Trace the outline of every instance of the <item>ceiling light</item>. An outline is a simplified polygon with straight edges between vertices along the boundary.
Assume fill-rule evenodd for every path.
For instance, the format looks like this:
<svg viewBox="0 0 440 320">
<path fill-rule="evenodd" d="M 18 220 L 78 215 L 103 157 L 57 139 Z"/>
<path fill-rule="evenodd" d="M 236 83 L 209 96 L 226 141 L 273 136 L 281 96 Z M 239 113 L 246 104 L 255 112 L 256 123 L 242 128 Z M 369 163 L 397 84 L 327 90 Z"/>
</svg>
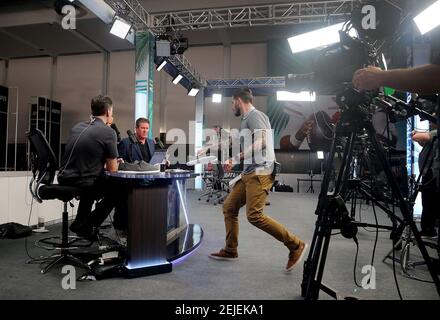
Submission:
<svg viewBox="0 0 440 320">
<path fill-rule="evenodd" d="M 118 16 L 115 16 L 112 27 L 110 31 L 110 33 L 117 36 L 122 39 L 125 39 L 131 28 L 131 24 L 126 21 Z"/>
<path fill-rule="evenodd" d="M 292 53 L 296 53 L 304 51 L 329 45 L 340 42 L 340 37 L 339 32 L 344 26 L 345 22 L 337 24 L 331 26 L 312 31 L 288 38 L 288 40 Z M 358 35 L 355 29 L 350 29 L 349 34 L 350 36 L 355 37 Z"/>
<path fill-rule="evenodd" d="M 198 94 L 199 90 L 198 88 L 191 88 L 188 93 L 188 96 L 196 96 Z"/>
<path fill-rule="evenodd" d="M 167 63 L 166 59 L 165 61 L 164 59 L 158 67 L 157 66 L 157 71 L 161 71 L 163 68 Z"/>
<path fill-rule="evenodd" d="M 214 93 L 212 96 L 212 102 L 215 103 L 221 103 L 222 99 L 222 94 Z"/>
<path fill-rule="evenodd" d="M 173 79 L 172 83 L 173 81 L 173 84 L 177 85 L 181 80 L 183 77 L 181 74 L 179 74 Z"/>
<path fill-rule="evenodd" d="M 281 91 L 277 91 L 277 101 L 297 101 L 308 102 L 312 102 L 316 101 L 316 93 L 307 91 L 297 92 Z"/>
<path fill-rule="evenodd" d="M 419 30 L 422 35 L 423 35 L 440 25 L 440 0 L 434 3 L 419 14 L 413 19 Z"/>
</svg>

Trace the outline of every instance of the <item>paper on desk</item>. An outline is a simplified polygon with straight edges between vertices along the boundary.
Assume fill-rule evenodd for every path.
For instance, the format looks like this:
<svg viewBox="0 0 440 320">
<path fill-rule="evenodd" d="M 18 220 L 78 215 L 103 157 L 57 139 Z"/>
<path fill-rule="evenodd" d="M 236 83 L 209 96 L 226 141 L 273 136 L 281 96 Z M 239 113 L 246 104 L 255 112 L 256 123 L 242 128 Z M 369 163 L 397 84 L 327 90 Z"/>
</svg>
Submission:
<svg viewBox="0 0 440 320">
<path fill-rule="evenodd" d="M 202 157 L 199 157 L 193 160 L 187 162 L 187 166 L 193 166 L 197 164 L 207 164 L 211 162 L 212 163 L 216 161 L 217 161 L 217 157 L 213 156 L 206 156 Z"/>
<path fill-rule="evenodd" d="M 160 171 L 158 168 L 157 170 L 151 171 L 124 171 L 126 170 L 122 171 L 123 170 L 117 172 L 119 173 L 134 174 L 144 175 L 151 174 L 161 173 L 160 172 Z"/>
</svg>

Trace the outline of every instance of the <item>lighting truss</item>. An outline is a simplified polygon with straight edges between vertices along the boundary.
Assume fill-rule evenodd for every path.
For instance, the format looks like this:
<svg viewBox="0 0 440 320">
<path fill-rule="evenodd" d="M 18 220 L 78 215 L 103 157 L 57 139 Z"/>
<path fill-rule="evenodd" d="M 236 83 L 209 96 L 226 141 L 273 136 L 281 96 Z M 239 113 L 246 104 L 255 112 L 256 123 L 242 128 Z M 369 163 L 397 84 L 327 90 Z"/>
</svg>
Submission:
<svg viewBox="0 0 440 320">
<path fill-rule="evenodd" d="M 188 60 L 184 55 L 172 55 L 168 57 L 168 59 L 178 70 L 180 74 L 187 78 L 193 86 L 203 86 L 203 81 L 200 76 L 195 70 Z"/>
<path fill-rule="evenodd" d="M 326 22 L 330 17 L 334 20 L 344 20 L 353 10 L 355 4 L 361 2 L 358 0 L 339 0 L 337 1 L 324 1 L 261 5 L 255 6 L 248 6 L 228 8 L 220 8 L 202 9 L 187 11 L 166 12 L 151 15 L 152 23 L 151 28 L 154 30 L 161 30 L 165 28 L 170 28 L 180 30 L 213 29 L 218 28 L 243 27 L 255 26 L 276 25 Z"/>
<path fill-rule="evenodd" d="M 227 89 L 238 88 L 271 88 L 285 88 L 285 77 L 281 76 L 279 77 L 260 77 L 256 78 L 234 79 L 216 79 L 206 80 L 206 86 L 209 90 L 209 88 Z"/>
<path fill-rule="evenodd" d="M 151 23 L 151 16 L 137 0 L 103 0 L 109 5 L 110 5 L 115 12 L 130 21 L 136 32 L 149 32 L 154 35 L 157 33 L 150 27 Z M 184 76 L 194 85 L 203 85 L 201 77 L 195 70 L 184 55 L 171 55 L 168 59 L 179 71 Z"/>
<path fill-rule="evenodd" d="M 130 21 L 137 32 L 144 31 L 148 30 L 148 26 L 150 25 L 151 16 L 150 15 L 137 0 L 104 0 L 116 13 L 116 14 L 120 15 L 125 18 L 130 20 Z"/>
<path fill-rule="evenodd" d="M 151 14 L 151 23 L 150 28 L 162 33 L 165 28 L 170 28 L 174 30 L 188 30 L 209 29 L 239 27 L 283 25 L 288 24 L 319 23 L 327 22 L 330 17 L 333 22 L 343 21 L 350 15 L 356 4 L 362 3 L 362 0 L 334 0 L 330 1 L 308 1 L 280 4 L 272 4 L 226 8 L 211 8 L 192 10 L 167 12 Z M 383 0 L 399 8 L 399 0 Z"/>
</svg>

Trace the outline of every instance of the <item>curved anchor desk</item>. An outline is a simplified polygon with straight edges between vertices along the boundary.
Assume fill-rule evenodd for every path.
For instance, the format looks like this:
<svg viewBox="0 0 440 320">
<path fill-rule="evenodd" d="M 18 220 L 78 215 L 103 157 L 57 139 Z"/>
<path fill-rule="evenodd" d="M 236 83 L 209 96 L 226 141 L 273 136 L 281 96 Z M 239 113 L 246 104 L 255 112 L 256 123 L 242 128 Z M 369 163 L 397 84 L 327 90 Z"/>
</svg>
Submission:
<svg viewBox="0 0 440 320">
<path fill-rule="evenodd" d="M 116 179 L 128 189 L 128 226 L 127 249 L 127 259 L 124 269 L 125 276 L 130 278 L 161 273 L 172 272 L 172 263 L 178 262 L 194 250 L 201 242 L 204 232 L 198 224 L 189 224 L 186 210 L 186 192 L 185 183 L 187 179 L 195 177 L 194 173 L 183 171 L 176 172 L 172 171 L 151 173 L 120 171 L 116 173 L 107 173 L 112 179 Z M 181 212 L 186 219 L 180 223 Z"/>
</svg>

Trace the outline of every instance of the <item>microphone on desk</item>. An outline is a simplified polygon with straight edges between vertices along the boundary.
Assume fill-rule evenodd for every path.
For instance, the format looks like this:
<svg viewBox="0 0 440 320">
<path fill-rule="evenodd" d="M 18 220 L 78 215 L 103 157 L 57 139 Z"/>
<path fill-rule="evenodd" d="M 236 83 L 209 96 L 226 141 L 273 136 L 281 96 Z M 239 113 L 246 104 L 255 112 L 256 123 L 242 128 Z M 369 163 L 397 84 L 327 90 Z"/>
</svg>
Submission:
<svg viewBox="0 0 440 320">
<path fill-rule="evenodd" d="M 127 134 L 131 143 L 135 144 L 139 143 L 138 139 L 137 138 L 131 130 L 127 130 Z"/>
<path fill-rule="evenodd" d="M 113 123 L 109 126 L 116 132 L 117 138 L 117 142 L 120 143 L 122 139 L 121 140 L 120 132 L 115 123 Z"/>
<path fill-rule="evenodd" d="M 155 137 L 155 141 L 157 145 L 158 145 L 160 149 L 165 149 L 165 147 L 161 140 L 157 137 Z"/>
</svg>

